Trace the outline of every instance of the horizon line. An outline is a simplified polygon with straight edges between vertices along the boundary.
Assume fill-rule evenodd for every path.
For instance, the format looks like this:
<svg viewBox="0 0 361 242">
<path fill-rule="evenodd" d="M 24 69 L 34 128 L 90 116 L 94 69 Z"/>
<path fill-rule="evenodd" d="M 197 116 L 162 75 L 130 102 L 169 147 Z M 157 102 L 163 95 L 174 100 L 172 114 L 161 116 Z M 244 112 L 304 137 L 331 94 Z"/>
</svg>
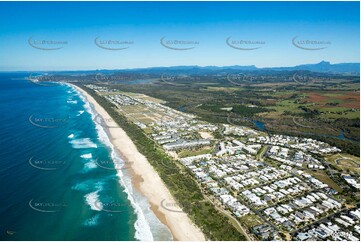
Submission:
<svg viewBox="0 0 361 242">
<path fill-rule="evenodd" d="M 80 71 L 78 72 L 85 71 L 114 71 L 131 70 L 142 69 L 163 68 L 184 67 L 201 67 L 199 68 L 214 67 L 224 68 L 229 67 L 254 67 L 258 69 L 280 68 L 290 68 L 299 66 L 304 65 L 314 65 L 319 64 L 323 62 L 329 63 L 330 65 L 345 64 L 359 64 L 360 66 L 360 62 L 347 62 L 331 63 L 330 61 L 326 61 L 322 60 L 322 61 L 315 63 L 304 63 L 296 65 L 290 66 L 280 66 L 258 67 L 255 65 L 249 64 L 251 65 L 228 65 L 224 66 L 210 65 L 186 65 L 164 66 L 159 66 L 137 67 L 130 68 L 108 69 L 93 69 L 95 68 L 87 69 L 75 69 L 53 70 L 0 70 L 0 72 L 58 72 L 75 71 L 73 72 Z"/>
</svg>

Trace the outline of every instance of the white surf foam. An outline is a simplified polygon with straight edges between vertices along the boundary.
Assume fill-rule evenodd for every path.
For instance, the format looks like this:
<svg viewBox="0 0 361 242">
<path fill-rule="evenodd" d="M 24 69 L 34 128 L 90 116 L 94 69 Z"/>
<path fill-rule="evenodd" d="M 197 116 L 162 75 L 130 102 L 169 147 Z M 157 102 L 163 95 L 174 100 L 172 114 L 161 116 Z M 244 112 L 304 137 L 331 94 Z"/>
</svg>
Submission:
<svg viewBox="0 0 361 242">
<path fill-rule="evenodd" d="M 77 101 L 75 100 L 68 100 L 67 103 L 72 104 L 77 104 Z"/>
<path fill-rule="evenodd" d="M 97 145 L 90 140 L 90 138 L 84 138 L 80 139 L 77 139 L 69 141 L 69 142 L 72 146 L 72 147 L 76 149 L 93 148 L 97 148 Z"/>
<path fill-rule="evenodd" d="M 73 190 L 79 191 L 83 191 L 88 189 L 88 184 L 84 183 L 78 183 L 74 185 L 70 188 Z"/>
<path fill-rule="evenodd" d="M 103 208 L 103 204 L 100 202 L 98 193 L 99 191 L 98 189 L 97 191 L 89 193 L 84 196 L 86 200 L 86 202 L 90 207 L 93 210 L 97 211 L 101 211 Z"/>
<path fill-rule="evenodd" d="M 144 241 L 152 241 L 154 240 L 149 223 L 148 222 L 141 207 L 135 199 L 131 187 L 127 186 L 126 185 L 123 179 L 123 174 L 121 170 L 117 170 L 117 177 L 119 178 L 119 182 L 128 196 L 127 197 L 131 204 L 137 215 L 137 219 L 134 225 L 136 230 L 135 237 L 137 240 Z M 113 144 L 111 143 L 107 134 L 102 126 L 95 122 L 98 135 L 100 141 L 110 148 L 112 160 L 114 163 L 115 167 L 121 167 L 121 165 L 124 165 L 124 161 L 119 157 L 115 151 Z"/>
<path fill-rule="evenodd" d="M 103 188 L 104 182 L 102 181 L 89 180 L 85 181 L 78 183 L 70 188 L 73 190 L 82 191 L 91 191 L 91 189 L 94 189 L 94 182 L 95 184 L 95 189 L 99 191 L 101 191 Z"/>
<path fill-rule="evenodd" d="M 82 173 L 85 173 L 89 171 L 90 170 L 97 168 L 97 165 L 94 160 L 92 160 L 84 164 L 84 169 L 83 167 Z"/>
<path fill-rule="evenodd" d="M 99 223 L 98 222 L 100 216 L 101 215 L 98 214 L 94 215 L 94 216 L 90 218 L 85 221 L 84 221 L 83 225 L 88 227 L 95 226 Z"/>
<path fill-rule="evenodd" d="M 153 241 L 154 239 L 149 223 L 146 218 L 143 209 L 148 209 L 150 212 L 148 200 L 145 200 L 147 204 L 145 208 L 140 206 L 136 200 L 133 191 L 132 187 L 131 182 L 127 183 L 123 180 L 124 176 L 123 172 L 121 170 L 117 170 L 117 175 L 120 184 L 124 189 L 130 202 L 134 210 L 137 215 L 137 219 L 134 225 L 136 231 L 135 236 L 136 239 L 142 241 Z M 110 141 L 108 136 L 103 127 L 96 122 L 94 122 L 95 124 L 99 139 L 103 143 L 110 148 L 112 160 L 113 160 L 115 167 L 121 167 L 121 165 L 124 165 L 124 161 L 119 157 L 115 151 L 114 147 Z M 84 105 L 85 110 L 91 115 L 93 120 L 96 118 L 95 111 L 85 97 L 77 90 L 72 87 L 80 97 L 85 104 Z M 160 226 L 164 226 L 166 228 L 155 216 L 152 212 L 153 217 L 156 219 Z M 95 196 L 93 195 L 89 197 L 89 200 Z"/>
<path fill-rule="evenodd" d="M 97 214 L 92 217 L 84 221 L 83 225 L 89 227 L 94 226 L 98 224 L 99 216 L 100 218 L 99 214 Z"/>
<path fill-rule="evenodd" d="M 91 159 L 92 157 L 92 153 L 87 153 L 89 154 L 83 154 L 79 157 L 86 159 Z"/>
<path fill-rule="evenodd" d="M 81 110 L 80 112 L 79 110 L 77 116 L 79 116 L 84 113 L 84 110 Z"/>
<path fill-rule="evenodd" d="M 70 139 L 74 138 L 74 134 L 71 134 L 67 137 Z"/>
</svg>

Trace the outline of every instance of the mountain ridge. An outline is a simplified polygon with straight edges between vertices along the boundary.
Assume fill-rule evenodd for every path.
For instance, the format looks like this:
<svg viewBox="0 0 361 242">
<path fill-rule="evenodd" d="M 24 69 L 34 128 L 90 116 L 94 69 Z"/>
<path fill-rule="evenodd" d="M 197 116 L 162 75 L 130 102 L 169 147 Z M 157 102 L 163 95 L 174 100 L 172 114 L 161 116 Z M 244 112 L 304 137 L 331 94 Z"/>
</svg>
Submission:
<svg viewBox="0 0 361 242">
<path fill-rule="evenodd" d="M 184 65 L 178 66 L 165 66 L 153 67 L 135 68 L 113 69 L 102 69 L 86 70 L 82 70 L 42 71 L 41 70 L 35 71 L 12 71 L 15 72 L 51 73 L 74 74 L 85 74 L 100 73 L 107 74 L 105 73 L 126 72 L 137 72 L 142 71 L 147 73 L 172 72 L 176 72 L 203 73 L 225 71 L 293 71 L 307 71 L 323 73 L 336 74 L 360 74 L 360 63 L 340 63 L 332 64 L 327 61 L 322 61 L 314 64 L 304 64 L 288 67 L 258 67 L 254 65 L 249 65 L 243 66 L 239 65 L 223 66 L 204 66 L 192 65 L 188 66 Z"/>
<path fill-rule="evenodd" d="M 144 70 L 152 72 L 155 71 L 189 71 L 193 70 L 206 71 L 238 70 L 243 71 L 255 71 L 259 70 L 272 71 L 308 71 L 326 73 L 343 73 L 351 73 L 355 74 L 360 73 L 360 63 L 342 63 L 332 64 L 327 61 L 322 61 L 315 64 L 303 64 L 290 67 L 263 67 L 259 68 L 254 65 L 249 65 L 243 66 L 239 65 L 225 66 L 200 66 L 196 65 L 184 66 L 172 66 L 168 67 L 162 66 L 158 67 L 136 68 L 121 69 L 111 70 L 114 71 L 140 71 Z M 104 70 L 96 70 L 99 71 L 111 71 L 103 69 Z"/>
</svg>

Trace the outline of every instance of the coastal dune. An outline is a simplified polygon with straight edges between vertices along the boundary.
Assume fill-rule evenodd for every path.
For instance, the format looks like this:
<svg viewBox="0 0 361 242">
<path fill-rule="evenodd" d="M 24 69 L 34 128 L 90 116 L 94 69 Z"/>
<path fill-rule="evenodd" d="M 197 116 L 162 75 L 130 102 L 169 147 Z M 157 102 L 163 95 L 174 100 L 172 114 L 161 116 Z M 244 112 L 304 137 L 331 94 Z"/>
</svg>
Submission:
<svg viewBox="0 0 361 242">
<path fill-rule="evenodd" d="M 108 120 L 107 123 L 109 127 L 107 129 L 110 141 L 127 163 L 131 173 L 133 187 L 147 198 L 150 204 L 150 208 L 161 222 L 167 226 L 171 232 L 174 240 L 189 241 L 202 241 L 206 239 L 200 229 L 194 225 L 194 224 L 176 203 L 173 197 L 158 174 L 147 160 L 145 156 L 140 153 L 132 141 L 123 129 L 121 129 L 114 121 L 113 123 L 110 116 L 95 100 L 92 96 L 82 89 L 74 85 L 71 85 L 86 97 L 87 101 L 93 105 L 96 112 L 104 120 Z"/>
</svg>

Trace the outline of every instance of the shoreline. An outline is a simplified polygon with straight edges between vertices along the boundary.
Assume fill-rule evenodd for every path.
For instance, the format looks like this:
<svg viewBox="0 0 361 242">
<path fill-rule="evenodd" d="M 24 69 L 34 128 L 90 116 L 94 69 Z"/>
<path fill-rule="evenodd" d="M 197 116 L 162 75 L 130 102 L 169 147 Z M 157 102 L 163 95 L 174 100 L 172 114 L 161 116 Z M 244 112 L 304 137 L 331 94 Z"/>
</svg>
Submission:
<svg viewBox="0 0 361 242">
<path fill-rule="evenodd" d="M 114 122 L 112 121 L 110 127 L 104 127 L 114 148 L 119 152 L 128 164 L 127 166 L 131 176 L 132 186 L 139 192 L 146 197 L 150 205 L 150 208 L 155 215 L 170 231 L 173 237 L 173 240 L 188 241 L 204 241 L 205 237 L 201 231 L 189 218 L 187 214 L 183 212 L 177 204 L 175 204 L 175 200 L 157 173 L 147 160 L 145 156 L 140 153 L 132 141 L 123 129 Z M 112 120 L 107 112 L 98 104 L 92 96 L 82 89 L 75 85 L 69 84 L 85 96 L 88 102 L 92 104 L 98 115 L 102 117 L 103 120 Z M 172 209 L 167 209 L 161 205 L 165 201 L 172 204 Z"/>
</svg>

